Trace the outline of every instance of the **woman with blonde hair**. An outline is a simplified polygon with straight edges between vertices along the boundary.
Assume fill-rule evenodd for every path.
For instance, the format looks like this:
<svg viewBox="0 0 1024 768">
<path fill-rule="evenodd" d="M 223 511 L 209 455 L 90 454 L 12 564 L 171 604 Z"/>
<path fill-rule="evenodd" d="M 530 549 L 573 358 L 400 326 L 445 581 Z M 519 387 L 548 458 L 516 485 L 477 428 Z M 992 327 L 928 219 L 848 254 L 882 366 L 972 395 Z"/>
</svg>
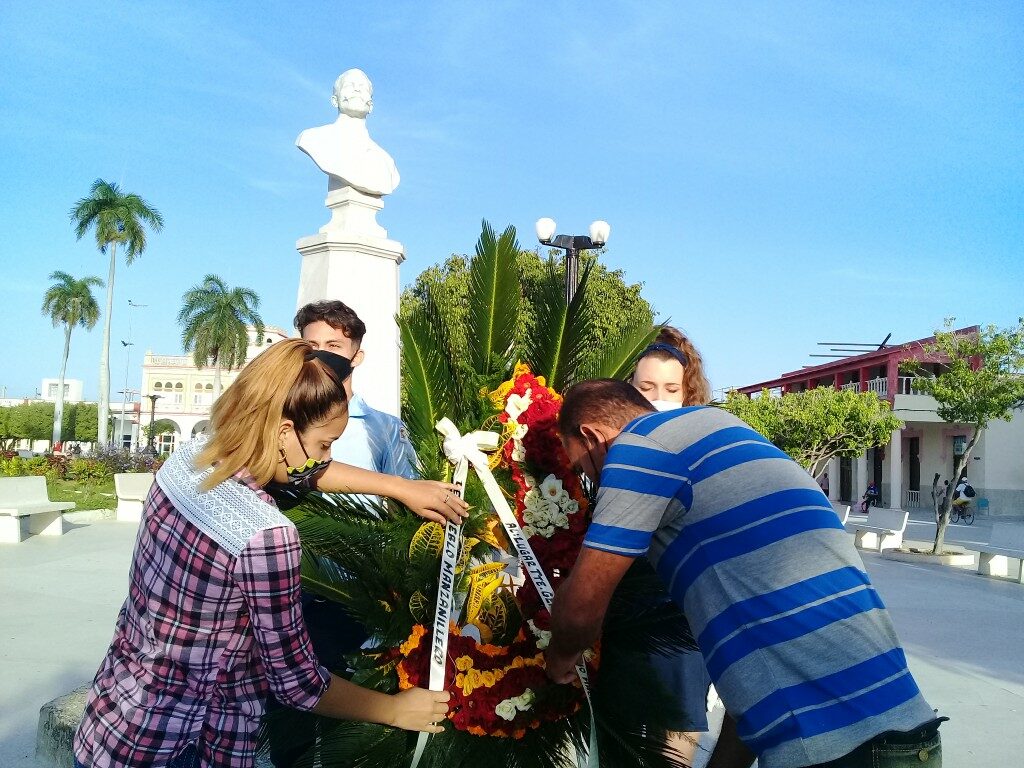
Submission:
<svg viewBox="0 0 1024 768">
<path fill-rule="evenodd" d="M 129 594 L 119 614 L 112 643 L 88 693 L 84 717 L 74 739 L 75 764 L 81 768 L 136 766 L 227 766 L 245 768 L 254 765 L 256 732 L 269 694 L 287 705 L 330 717 L 371 721 L 415 731 L 440 732 L 449 694 L 414 689 L 391 696 L 359 687 L 327 671 L 314 656 L 300 610 L 299 569 L 301 549 L 296 528 L 279 510 L 266 488 L 276 483 L 297 490 L 343 491 L 392 496 L 429 520 L 460 519 L 467 509 L 451 484 L 386 476 L 330 462 L 330 447 L 346 427 L 348 416 L 343 382 L 351 372 L 349 360 L 296 339 L 278 342 L 248 364 L 212 408 L 212 433 L 184 444 L 160 469 L 145 504 L 130 572 Z"/>
<path fill-rule="evenodd" d="M 659 411 L 674 410 L 685 406 L 706 405 L 710 400 L 710 384 L 704 373 L 702 358 L 693 343 L 679 329 L 664 325 L 654 341 L 640 355 L 630 382 Z M 673 656 L 652 655 L 650 661 L 664 681 L 666 687 L 676 698 L 676 708 L 680 715 L 667 735 L 670 746 L 689 765 L 693 759 L 701 734 L 708 731 L 707 706 L 710 678 L 700 652 L 685 651 Z"/>
</svg>

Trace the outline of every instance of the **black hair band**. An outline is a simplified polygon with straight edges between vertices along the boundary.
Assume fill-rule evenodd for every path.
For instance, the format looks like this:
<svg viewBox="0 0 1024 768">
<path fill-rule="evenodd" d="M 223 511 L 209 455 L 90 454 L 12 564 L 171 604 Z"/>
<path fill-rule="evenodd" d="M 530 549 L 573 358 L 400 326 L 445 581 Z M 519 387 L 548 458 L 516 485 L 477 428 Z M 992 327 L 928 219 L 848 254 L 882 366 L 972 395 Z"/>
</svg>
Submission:
<svg viewBox="0 0 1024 768">
<path fill-rule="evenodd" d="M 324 363 L 337 377 L 340 386 L 351 374 L 353 369 L 349 358 L 326 350 L 314 350 L 307 355 L 306 360 L 317 359 Z"/>
<path fill-rule="evenodd" d="M 645 348 L 638 358 L 638 362 L 650 354 L 656 352 L 664 352 L 669 354 L 673 357 L 685 368 L 688 364 L 688 360 L 685 354 L 675 346 L 662 342 L 655 342 Z"/>
</svg>

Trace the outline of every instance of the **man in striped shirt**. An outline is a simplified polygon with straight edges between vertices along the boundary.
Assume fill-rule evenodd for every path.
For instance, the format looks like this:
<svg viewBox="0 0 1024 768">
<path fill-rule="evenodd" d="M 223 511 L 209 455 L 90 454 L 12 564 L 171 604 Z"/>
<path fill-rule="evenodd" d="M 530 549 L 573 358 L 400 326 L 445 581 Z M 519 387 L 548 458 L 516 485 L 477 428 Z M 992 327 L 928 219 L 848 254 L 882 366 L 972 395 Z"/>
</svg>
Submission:
<svg viewBox="0 0 1024 768">
<path fill-rule="evenodd" d="M 941 765 L 938 722 L 910 673 L 891 620 L 828 500 L 808 473 L 746 424 L 721 409 L 697 406 L 658 414 L 629 383 L 598 379 L 578 384 L 566 393 L 559 420 L 563 441 L 574 467 L 599 485 L 593 520 L 575 568 L 556 596 L 547 659 L 548 674 L 557 681 L 571 681 L 575 659 L 597 639 L 612 592 L 635 557 L 648 556 L 687 617 L 729 715 L 708 768 L 748 767 L 757 757 L 760 768 Z"/>
</svg>

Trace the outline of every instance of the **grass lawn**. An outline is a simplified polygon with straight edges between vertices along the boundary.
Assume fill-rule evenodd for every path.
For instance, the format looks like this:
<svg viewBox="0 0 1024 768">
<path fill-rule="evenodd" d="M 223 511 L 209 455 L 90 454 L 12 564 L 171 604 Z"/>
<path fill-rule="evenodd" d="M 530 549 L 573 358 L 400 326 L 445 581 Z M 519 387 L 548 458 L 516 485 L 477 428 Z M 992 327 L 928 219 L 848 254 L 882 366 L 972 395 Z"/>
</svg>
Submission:
<svg viewBox="0 0 1024 768">
<path fill-rule="evenodd" d="M 113 478 L 93 482 L 52 479 L 47 478 L 48 497 L 53 501 L 73 501 L 76 505 L 76 510 L 115 509 L 117 504 Z"/>
</svg>

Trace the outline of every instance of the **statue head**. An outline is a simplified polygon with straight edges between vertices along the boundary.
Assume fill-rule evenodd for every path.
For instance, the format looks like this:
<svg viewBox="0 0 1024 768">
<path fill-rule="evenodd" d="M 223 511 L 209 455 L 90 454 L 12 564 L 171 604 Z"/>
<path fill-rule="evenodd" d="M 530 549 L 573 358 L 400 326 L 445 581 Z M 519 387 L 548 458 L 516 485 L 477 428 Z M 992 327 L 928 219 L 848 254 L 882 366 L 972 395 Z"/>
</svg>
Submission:
<svg viewBox="0 0 1024 768">
<path fill-rule="evenodd" d="M 332 99 L 332 103 L 341 113 L 351 117 L 364 118 L 372 111 L 372 85 L 368 77 L 362 70 L 354 68 L 342 73 L 335 82 Z"/>
</svg>

